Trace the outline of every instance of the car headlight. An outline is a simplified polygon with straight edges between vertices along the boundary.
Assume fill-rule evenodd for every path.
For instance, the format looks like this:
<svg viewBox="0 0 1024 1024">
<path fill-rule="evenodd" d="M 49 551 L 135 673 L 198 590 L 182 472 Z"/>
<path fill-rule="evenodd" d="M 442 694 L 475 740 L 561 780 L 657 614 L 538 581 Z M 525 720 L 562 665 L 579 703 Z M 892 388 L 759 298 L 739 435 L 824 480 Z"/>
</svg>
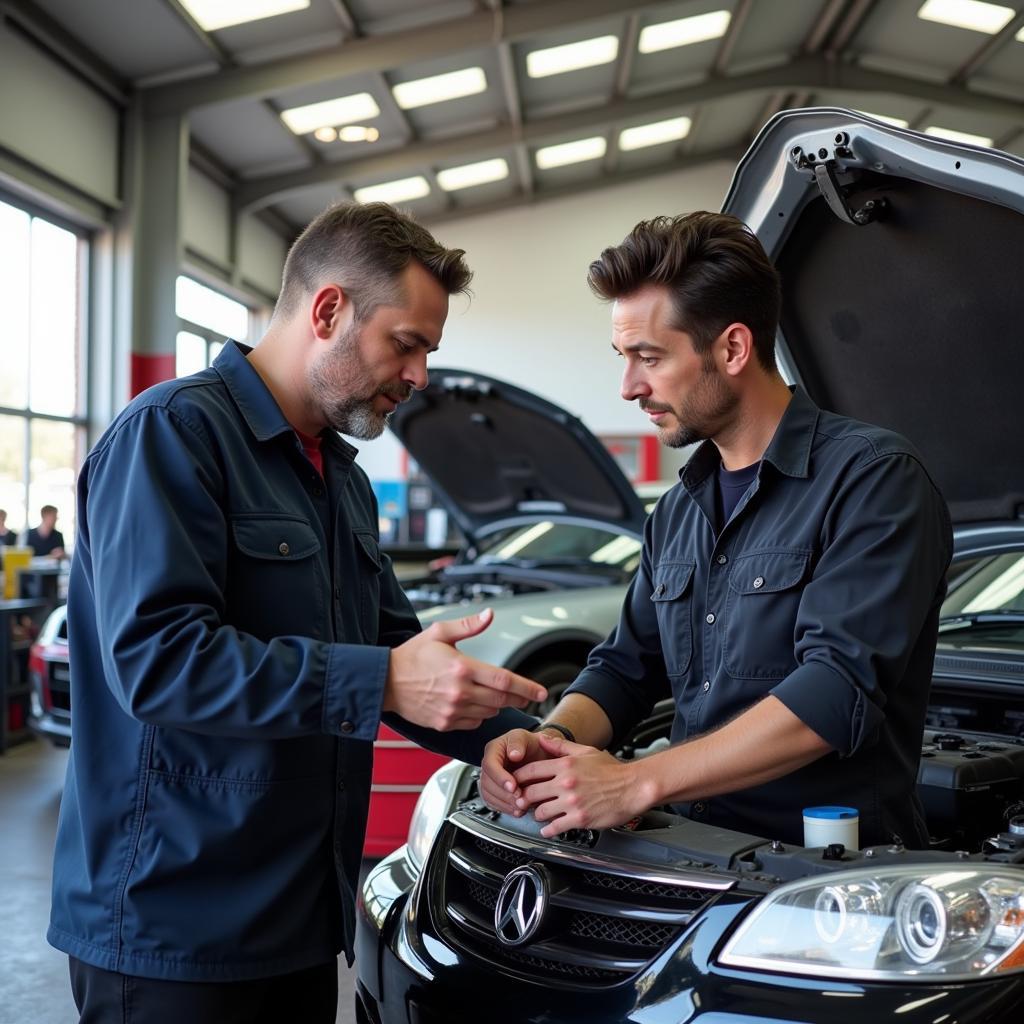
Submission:
<svg viewBox="0 0 1024 1024">
<path fill-rule="evenodd" d="M 954 867 L 919 865 L 863 871 L 849 871 L 800 881 L 781 887 L 761 901 L 728 942 L 719 959 L 725 965 L 837 978 L 899 980 L 966 979 L 1024 969 L 1024 873 L 996 865 Z"/>
<path fill-rule="evenodd" d="M 435 772 L 427 782 L 420 794 L 411 819 L 407 840 L 407 855 L 417 870 L 421 868 L 437 833 L 453 807 L 461 775 L 467 766 L 461 761 L 451 761 Z"/>
</svg>

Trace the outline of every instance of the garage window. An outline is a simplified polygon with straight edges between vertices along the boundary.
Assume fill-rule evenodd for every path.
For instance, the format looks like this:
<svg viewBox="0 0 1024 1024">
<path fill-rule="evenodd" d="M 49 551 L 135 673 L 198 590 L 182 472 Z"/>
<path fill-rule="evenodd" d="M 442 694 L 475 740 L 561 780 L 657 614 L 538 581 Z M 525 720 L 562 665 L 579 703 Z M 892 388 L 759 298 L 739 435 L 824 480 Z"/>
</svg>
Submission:
<svg viewBox="0 0 1024 1024">
<path fill-rule="evenodd" d="M 181 377 L 202 370 L 212 363 L 228 339 L 247 341 L 253 325 L 251 311 L 243 304 L 189 277 L 179 276 L 176 285 L 176 310 L 181 325 L 176 340 L 176 376 Z"/>
<path fill-rule="evenodd" d="M 0 507 L 7 512 L 7 527 L 19 532 L 38 524 L 40 507 L 52 504 L 59 509 L 58 527 L 70 545 L 74 531 L 74 481 L 86 448 L 85 353 L 83 302 L 89 255 L 86 236 L 38 211 L 0 199 L 0 305 L 5 320 L 0 335 Z"/>
</svg>

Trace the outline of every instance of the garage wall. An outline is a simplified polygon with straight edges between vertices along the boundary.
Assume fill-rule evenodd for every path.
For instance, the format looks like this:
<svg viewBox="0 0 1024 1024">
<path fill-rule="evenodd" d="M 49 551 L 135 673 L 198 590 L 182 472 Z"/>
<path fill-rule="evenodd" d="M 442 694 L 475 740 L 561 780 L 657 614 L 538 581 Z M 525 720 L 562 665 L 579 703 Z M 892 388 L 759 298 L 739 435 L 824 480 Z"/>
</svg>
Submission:
<svg viewBox="0 0 1024 1024">
<path fill-rule="evenodd" d="M 119 112 L 110 102 L 40 49 L 0 21 L 0 146 L 36 167 L 68 183 L 88 196 L 110 205 L 116 205 L 118 198 L 118 163 L 120 147 Z"/>
<path fill-rule="evenodd" d="M 229 273 L 231 265 L 231 223 L 230 200 L 226 191 L 194 167 L 189 167 L 182 232 L 184 245 Z"/>
<path fill-rule="evenodd" d="M 279 290 L 288 244 L 281 236 L 266 225 L 250 215 L 246 215 L 241 222 L 238 261 L 243 285 L 250 285 L 268 296 L 276 296 Z"/>
<path fill-rule="evenodd" d="M 658 215 L 720 208 L 733 172 L 732 164 L 719 163 L 683 172 L 676 172 L 525 208 L 517 208 L 439 225 L 435 233 L 444 244 L 465 248 L 474 275 L 472 299 L 454 298 L 440 350 L 431 360 L 435 365 L 469 368 L 527 387 L 577 414 L 596 433 L 651 433 L 649 423 L 635 405 L 619 398 L 620 361 L 610 347 L 610 308 L 594 298 L 585 281 L 587 267 L 605 246 L 619 242 L 638 221 Z M 373 478 L 397 477 L 399 462 L 395 441 L 387 434 L 375 442 L 358 442 L 361 462 Z M 662 448 L 662 475 L 669 475 L 679 462 L 677 454 Z"/>
</svg>

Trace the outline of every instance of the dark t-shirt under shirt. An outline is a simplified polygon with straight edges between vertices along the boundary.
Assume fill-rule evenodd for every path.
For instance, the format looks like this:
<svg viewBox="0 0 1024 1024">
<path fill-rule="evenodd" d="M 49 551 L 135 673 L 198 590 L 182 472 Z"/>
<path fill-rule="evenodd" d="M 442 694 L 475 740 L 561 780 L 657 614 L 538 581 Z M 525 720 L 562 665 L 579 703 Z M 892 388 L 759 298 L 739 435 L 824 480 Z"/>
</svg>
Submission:
<svg viewBox="0 0 1024 1024">
<path fill-rule="evenodd" d="M 717 478 L 716 501 L 718 520 L 717 524 L 719 533 L 728 522 L 737 505 L 757 475 L 760 464 L 760 460 L 751 465 L 731 472 L 720 465 Z"/>
</svg>

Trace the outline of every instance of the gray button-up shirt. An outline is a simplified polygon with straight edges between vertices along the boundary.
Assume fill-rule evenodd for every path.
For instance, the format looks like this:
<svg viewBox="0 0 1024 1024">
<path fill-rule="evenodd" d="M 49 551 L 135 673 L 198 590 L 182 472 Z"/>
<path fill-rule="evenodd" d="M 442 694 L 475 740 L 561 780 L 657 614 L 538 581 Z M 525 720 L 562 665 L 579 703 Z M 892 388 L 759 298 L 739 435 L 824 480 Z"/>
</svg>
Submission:
<svg viewBox="0 0 1024 1024">
<path fill-rule="evenodd" d="M 619 738 L 670 692 L 677 706 L 672 738 L 674 744 L 719 726 L 771 693 L 832 746 L 834 752 L 776 781 L 678 808 L 699 820 L 790 842 L 802 841 L 802 807 L 829 804 L 855 805 L 861 813 L 861 845 L 890 840 L 894 832 L 910 845 L 926 845 L 927 831 L 914 788 L 946 573 L 952 553 L 951 525 L 946 504 L 910 443 L 895 433 L 820 410 L 797 388 L 754 480 L 718 536 L 715 531 L 715 477 L 721 460 L 714 444 L 704 443 L 648 519 L 640 568 L 628 592 L 617 628 L 592 654 L 588 666 L 569 691 L 585 693 L 603 707 Z"/>
</svg>

